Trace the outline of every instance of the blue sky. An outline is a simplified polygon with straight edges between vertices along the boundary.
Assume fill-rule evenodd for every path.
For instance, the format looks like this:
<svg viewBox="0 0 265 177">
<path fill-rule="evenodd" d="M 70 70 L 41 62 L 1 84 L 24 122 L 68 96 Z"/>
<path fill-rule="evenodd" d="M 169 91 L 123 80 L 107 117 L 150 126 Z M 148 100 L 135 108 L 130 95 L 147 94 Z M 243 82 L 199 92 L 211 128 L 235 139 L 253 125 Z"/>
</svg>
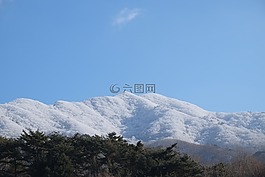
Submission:
<svg viewBox="0 0 265 177">
<path fill-rule="evenodd" d="M 110 85 L 116 83 L 120 85 L 140 83 L 147 84 L 152 83 L 156 84 L 156 93 L 190 102 L 212 111 L 265 111 L 265 78 L 265 0 L 192 0 L 186 1 L 180 0 L 154 1 L 146 0 L 136 0 L 132 1 L 122 0 L 113 1 L 69 0 L 0 0 L 0 85 L 0 103 L 8 102 L 21 97 L 35 99 L 51 105 L 57 100 L 80 101 L 97 96 L 114 95 L 109 92 Z"/>
</svg>

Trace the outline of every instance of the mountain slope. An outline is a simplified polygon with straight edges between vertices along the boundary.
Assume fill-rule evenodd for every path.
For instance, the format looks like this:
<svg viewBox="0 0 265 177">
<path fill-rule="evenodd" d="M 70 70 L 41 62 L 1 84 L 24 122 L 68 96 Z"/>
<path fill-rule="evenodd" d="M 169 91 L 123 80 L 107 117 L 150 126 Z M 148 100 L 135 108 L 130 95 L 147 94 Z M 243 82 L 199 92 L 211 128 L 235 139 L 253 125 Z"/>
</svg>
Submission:
<svg viewBox="0 0 265 177">
<path fill-rule="evenodd" d="M 135 95 L 130 93 L 124 93 L 119 95 L 111 97 L 111 96 L 91 98 L 82 102 L 74 102 L 58 101 L 52 105 L 46 105 L 38 101 L 27 99 L 17 99 L 11 102 L 0 105 L 0 135 L 5 136 L 18 136 L 23 129 L 29 128 L 34 130 L 38 129 L 47 132 L 57 131 L 69 135 L 79 132 L 93 135 L 96 134 L 103 135 L 114 131 L 122 135 L 126 138 L 146 141 L 166 139 L 177 139 L 191 143 L 202 144 L 214 144 L 222 147 L 241 146 L 258 148 L 265 144 L 265 113 L 253 113 L 249 112 L 235 113 L 222 113 L 210 112 L 202 109 L 195 105 L 186 102 L 156 94 Z"/>
</svg>

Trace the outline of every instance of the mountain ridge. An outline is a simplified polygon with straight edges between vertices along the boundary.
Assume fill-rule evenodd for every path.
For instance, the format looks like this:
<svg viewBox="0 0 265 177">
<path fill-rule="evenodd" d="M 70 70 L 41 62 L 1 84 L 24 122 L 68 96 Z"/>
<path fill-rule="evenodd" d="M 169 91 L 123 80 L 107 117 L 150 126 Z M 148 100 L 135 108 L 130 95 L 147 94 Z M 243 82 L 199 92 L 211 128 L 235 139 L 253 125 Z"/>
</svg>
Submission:
<svg viewBox="0 0 265 177">
<path fill-rule="evenodd" d="M 60 132 L 67 135 L 71 135 L 76 133 L 80 133 L 104 135 L 113 131 L 124 136 L 125 138 L 133 140 L 141 140 L 145 142 L 166 139 L 178 139 L 186 142 L 205 145 L 210 144 L 214 144 L 222 147 L 241 146 L 259 149 L 265 144 L 265 113 L 251 112 L 223 113 L 225 112 L 213 112 L 205 110 L 193 104 L 183 101 L 157 94 L 151 94 L 135 95 L 126 91 L 125 93 L 114 96 L 95 97 L 79 102 L 58 101 L 51 105 L 47 105 L 39 101 L 26 98 L 20 98 L 4 104 L 0 104 L 0 135 L 10 137 L 15 137 L 19 135 L 23 129 L 41 130 L 47 133 L 54 131 Z"/>
</svg>

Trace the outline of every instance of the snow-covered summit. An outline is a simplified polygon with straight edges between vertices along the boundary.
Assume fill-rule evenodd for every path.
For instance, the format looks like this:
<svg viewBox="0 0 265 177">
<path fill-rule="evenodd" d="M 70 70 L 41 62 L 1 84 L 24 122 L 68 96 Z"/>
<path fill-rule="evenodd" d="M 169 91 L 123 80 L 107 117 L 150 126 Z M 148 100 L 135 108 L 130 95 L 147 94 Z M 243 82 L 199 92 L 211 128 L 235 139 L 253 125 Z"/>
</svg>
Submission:
<svg viewBox="0 0 265 177">
<path fill-rule="evenodd" d="M 82 102 L 76 102 L 58 101 L 52 105 L 47 105 L 35 100 L 21 98 L 5 104 L 0 104 L 0 136 L 14 137 L 20 135 L 23 129 L 41 130 L 48 133 L 54 131 L 61 132 L 65 134 L 70 135 L 78 132 L 81 133 L 104 135 L 113 131 L 123 135 L 125 138 L 129 138 L 146 141 L 158 140 L 171 138 L 198 144 L 215 144 L 222 147 L 237 145 L 251 147 L 262 147 L 265 143 L 265 113 L 253 113 L 249 112 L 235 113 L 222 113 L 210 112 L 190 103 L 156 94 L 135 95 L 131 93 L 126 92 L 116 96 L 108 96 L 91 98 Z"/>
</svg>

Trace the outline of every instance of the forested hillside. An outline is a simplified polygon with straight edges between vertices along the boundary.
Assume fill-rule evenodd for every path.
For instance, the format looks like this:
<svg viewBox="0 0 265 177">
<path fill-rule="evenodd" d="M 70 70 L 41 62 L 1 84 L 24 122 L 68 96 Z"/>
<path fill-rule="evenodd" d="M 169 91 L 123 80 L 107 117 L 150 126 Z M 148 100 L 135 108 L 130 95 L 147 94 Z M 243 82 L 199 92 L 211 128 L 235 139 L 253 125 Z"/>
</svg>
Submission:
<svg viewBox="0 0 265 177">
<path fill-rule="evenodd" d="M 177 150 L 177 143 L 169 147 L 161 149 L 157 148 L 147 148 L 139 141 L 136 145 L 130 144 L 120 136 L 117 136 L 116 133 L 109 133 L 108 136 L 93 136 L 77 134 L 70 137 L 55 133 L 46 135 L 42 132 L 24 131 L 22 135 L 15 139 L 0 137 L 0 177 L 80 177 L 108 177 L 112 176 L 117 177 L 200 177 L 207 176 L 211 177 L 234 176 L 248 177 L 252 176 L 259 177 L 265 176 L 265 170 L 264 165 L 255 160 L 250 158 L 240 159 L 239 161 L 229 165 L 223 164 L 217 164 L 205 167 L 193 160 L 187 155 L 180 154 Z"/>
</svg>

